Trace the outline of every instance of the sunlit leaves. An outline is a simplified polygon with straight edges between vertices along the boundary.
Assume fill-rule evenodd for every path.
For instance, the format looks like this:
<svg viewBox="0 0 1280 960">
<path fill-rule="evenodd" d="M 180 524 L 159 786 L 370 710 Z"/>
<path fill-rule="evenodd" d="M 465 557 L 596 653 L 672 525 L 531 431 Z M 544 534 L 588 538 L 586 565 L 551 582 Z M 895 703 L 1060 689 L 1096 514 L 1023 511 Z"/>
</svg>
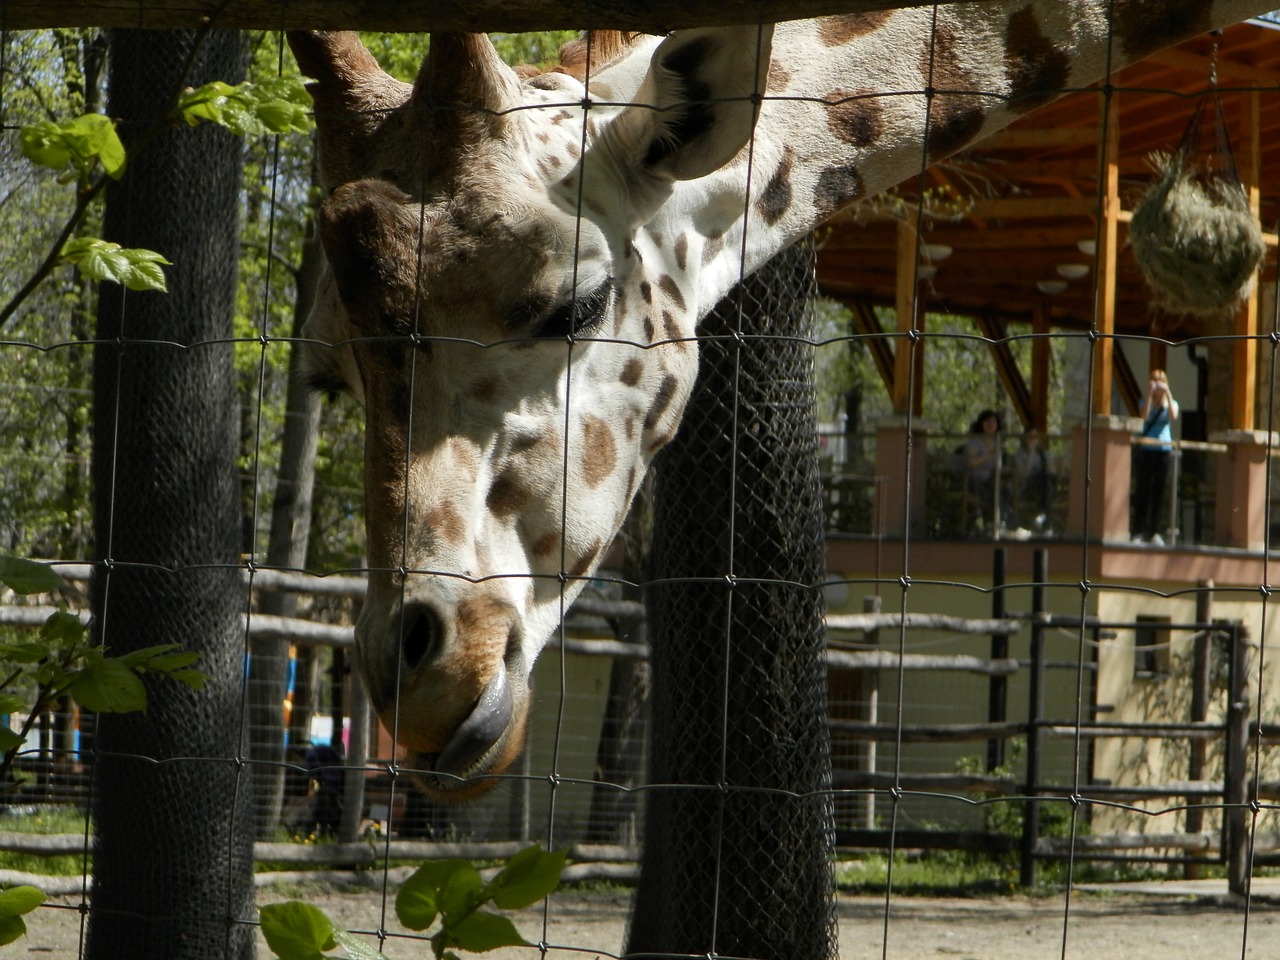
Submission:
<svg viewBox="0 0 1280 960">
<path fill-rule="evenodd" d="M 175 114 L 190 125 L 213 121 L 241 137 L 292 132 L 307 132 L 311 126 L 310 99 L 301 80 L 294 77 L 276 77 L 258 82 L 247 81 L 236 85 L 216 81 L 182 92 L 175 109 Z"/>
<path fill-rule="evenodd" d="M 68 121 L 60 122 L 46 120 L 24 127 L 21 133 L 21 148 L 25 157 L 35 163 L 59 171 L 68 169 L 71 177 L 86 180 L 99 163 L 108 176 L 118 180 L 124 174 L 126 154 L 111 118 L 98 114 L 86 114 Z"/>
<path fill-rule="evenodd" d="M 114 281 L 131 290 L 167 292 L 167 286 L 161 265 L 171 263 L 157 252 L 139 248 L 125 249 L 118 244 L 91 237 L 80 237 L 69 240 L 60 253 L 62 261 L 76 266 L 82 275 L 96 281 Z"/>
<path fill-rule="evenodd" d="M 558 884 L 565 863 L 566 852 L 546 853 L 535 845 L 514 855 L 486 884 L 472 862 L 456 859 L 429 861 L 417 869 L 402 886 L 395 900 L 396 917 L 407 930 L 423 931 L 440 924 L 429 940 L 435 957 L 444 960 L 458 956 L 454 951 L 485 952 L 503 947 L 528 945 L 509 918 L 482 908 L 490 904 L 506 909 L 525 907 L 552 892 Z M 268 906 L 262 909 L 263 932 L 274 953 L 283 960 L 314 960 L 340 945 L 355 960 L 378 960 L 381 956 L 365 942 L 335 928 L 323 913 L 303 903 Z"/>
<path fill-rule="evenodd" d="M 316 960 L 337 946 L 334 936 L 334 926 L 324 912 L 309 904 L 298 900 L 261 907 L 260 915 L 262 933 L 270 949 L 282 960 Z"/>
<path fill-rule="evenodd" d="M 25 922 L 21 917 L 40 906 L 45 900 L 44 893 L 34 886 L 20 885 L 0 891 L 0 945 L 11 943 L 26 932 Z"/>
</svg>

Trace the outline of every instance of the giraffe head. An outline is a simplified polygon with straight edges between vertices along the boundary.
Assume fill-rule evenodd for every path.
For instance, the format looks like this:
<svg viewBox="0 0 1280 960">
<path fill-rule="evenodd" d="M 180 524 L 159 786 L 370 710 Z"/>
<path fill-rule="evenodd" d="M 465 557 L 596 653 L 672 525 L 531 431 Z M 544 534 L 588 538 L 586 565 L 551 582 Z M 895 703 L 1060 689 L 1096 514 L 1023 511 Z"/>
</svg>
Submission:
<svg viewBox="0 0 1280 960">
<path fill-rule="evenodd" d="M 289 39 L 315 99 L 321 179 L 329 194 L 318 219 L 329 266 L 306 332 L 317 385 L 353 394 L 366 411 L 364 468 L 369 591 L 356 628 L 357 663 L 379 716 L 412 758 L 424 790 L 446 800 L 480 793 L 514 761 L 522 746 L 529 701 L 529 670 L 568 606 L 608 550 L 651 458 L 675 431 L 697 370 L 694 324 L 705 309 L 693 279 L 708 247 L 723 246 L 743 203 L 727 190 L 694 239 L 667 226 L 663 213 L 678 201 L 680 184 L 735 165 L 752 132 L 771 33 L 751 28 L 692 31 L 647 41 L 590 85 L 560 71 L 522 80 L 500 60 L 484 35 L 437 35 L 415 84 L 401 84 L 384 74 L 353 34 L 301 33 Z"/>
</svg>

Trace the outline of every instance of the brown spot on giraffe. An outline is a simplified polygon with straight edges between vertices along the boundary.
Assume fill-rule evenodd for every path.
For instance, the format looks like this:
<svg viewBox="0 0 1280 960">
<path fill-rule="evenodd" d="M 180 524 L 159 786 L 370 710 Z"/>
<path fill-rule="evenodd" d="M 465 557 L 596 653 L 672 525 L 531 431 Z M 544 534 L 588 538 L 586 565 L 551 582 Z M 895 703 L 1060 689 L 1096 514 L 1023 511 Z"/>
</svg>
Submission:
<svg viewBox="0 0 1280 960">
<path fill-rule="evenodd" d="M 865 184 L 861 175 L 855 166 L 842 166 L 826 168 L 819 176 L 813 199 L 816 212 L 821 219 L 833 214 L 846 205 L 862 197 L 865 193 Z"/>
<path fill-rule="evenodd" d="M 468 391 L 469 396 L 477 401 L 486 402 L 492 401 L 497 394 L 498 386 L 497 380 L 492 378 L 484 378 L 473 383 Z"/>
<path fill-rule="evenodd" d="M 641 280 L 639 287 L 641 296 L 646 304 L 652 304 L 652 288 L 650 284 L 647 280 Z"/>
<path fill-rule="evenodd" d="M 655 329 L 651 315 L 645 315 L 643 322 L 643 329 L 646 345 L 653 343 L 655 338 Z"/>
<path fill-rule="evenodd" d="M 927 87 L 936 91 L 930 109 L 927 151 L 929 162 L 934 162 L 957 151 L 974 139 L 979 132 L 986 112 L 983 98 L 973 91 L 977 85 L 970 73 L 963 68 L 960 53 L 960 41 L 953 29 L 939 25 L 930 41 L 925 43 L 921 51 L 920 70 Z"/>
<path fill-rule="evenodd" d="M 667 297 L 675 304 L 678 309 L 683 310 L 686 308 L 685 300 L 676 282 L 671 276 L 664 274 L 658 278 L 658 286 Z"/>
<path fill-rule="evenodd" d="M 677 267 L 683 272 L 687 269 L 688 247 L 688 239 L 687 235 L 682 233 L 676 240 L 674 246 L 673 251 L 676 258 Z"/>
<path fill-rule="evenodd" d="M 828 127 L 839 139 L 856 147 L 868 147 L 883 137 L 885 127 L 883 102 L 869 90 L 834 89 L 823 99 L 831 104 L 826 110 Z"/>
<path fill-rule="evenodd" d="M 1028 108 L 1044 104 L 1067 85 L 1070 67 L 1068 55 L 1043 33 L 1040 23 L 1030 6 L 1014 13 L 1009 19 L 1006 30 L 1005 68 L 1010 82 L 1010 94 L 1012 99 L 1021 101 Z"/>
<path fill-rule="evenodd" d="M 791 181 L 794 159 L 794 151 L 787 146 L 777 168 L 765 186 L 756 203 L 756 210 L 767 225 L 774 226 L 785 214 L 791 205 L 793 196 Z"/>
<path fill-rule="evenodd" d="M 717 233 L 707 237 L 707 241 L 703 248 L 702 261 L 704 265 L 708 264 L 714 260 L 720 253 L 723 249 L 725 244 L 723 233 Z"/>
<path fill-rule="evenodd" d="M 624 423 L 624 435 L 628 443 L 634 439 L 635 429 L 635 421 L 633 417 L 627 417 Z"/>
<path fill-rule="evenodd" d="M 517 479 L 507 472 L 495 479 L 486 497 L 486 507 L 497 517 L 509 517 L 519 513 L 529 504 L 531 497 L 529 490 Z"/>
<path fill-rule="evenodd" d="M 766 92 L 775 94 L 782 92 L 791 82 L 791 73 L 779 62 L 777 58 L 773 58 L 770 63 L 766 84 Z"/>
<path fill-rule="evenodd" d="M 817 18 L 818 34 L 820 39 L 826 46 L 839 46 L 872 32 L 883 26 L 892 14 L 892 11 L 854 13 Z"/>
<path fill-rule="evenodd" d="M 639 382 L 643 372 L 644 366 L 638 358 L 633 357 L 628 360 L 624 366 L 619 378 L 622 383 L 629 387 L 635 387 Z"/>
<path fill-rule="evenodd" d="M 1132 59 L 1140 59 L 1185 37 L 1208 32 L 1212 26 L 1212 5 L 1204 0 L 1165 0 L 1158 4 L 1136 0 L 1115 0 L 1114 7 L 1115 33 L 1125 54 Z"/>
<path fill-rule="evenodd" d="M 597 417 L 588 417 L 583 424 L 583 453 L 582 468 L 584 481 L 589 488 L 596 488 L 613 473 L 617 463 L 616 445 L 612 431 L 605 421 Z"/>
<path fill-rule="evenodd" d="M 454 505 L 450 502 L 444 502 L 430 510 L 425 519 L 425 526 L 434 532 L 443 542 L 455 547 L 464 542 L 467 533 L 466 524 Z"/>
<path fill-rule="evenodd" d="M 557 548 L 560 542 L 559 533 L 552 531 L 543 534 L 534 541 L 530 548 L 533 555 L 539 557 L 547 557 Z"/>
<path fill-rule="evenodd" d="M 651 430 L 655 427 L 672 402 L 678 387 L 678 380 L 674 375 L 667 373 L 663 377 L 655 396 L 654 401 L 644 420 L 644 430 Z"/>
<path fill-rule="evenodd" d="M 664 310 L 662 314 L 663 327 L 665 336 L 667 340 L 675 341 L 678 346 L 683 349 L 686 345 L 684 341 L 684 334 L 677 322 L 673 314 L 669 311 Z"/>
<path fill-rule="evenodd" d="M 572 578 L 584 577 L 592 567 L 604 547 L 600 542 L 596 541 L 590 545 L 585 553 L 578 558 L 572 568 L 565 572 Z"/>
</svg>

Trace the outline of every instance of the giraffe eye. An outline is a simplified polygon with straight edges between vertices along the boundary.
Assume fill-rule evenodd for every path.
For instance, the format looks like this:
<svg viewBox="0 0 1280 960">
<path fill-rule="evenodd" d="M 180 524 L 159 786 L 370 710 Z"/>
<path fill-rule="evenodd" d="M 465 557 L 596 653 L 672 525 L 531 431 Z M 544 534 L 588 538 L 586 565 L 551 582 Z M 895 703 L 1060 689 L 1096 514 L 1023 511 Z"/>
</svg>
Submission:
<svg viewBox="0 0 1280 960">
<path fill-rule="evenodd" d="M 602 322 L 611 301 L 613 284 L 610 277 L 589 293 L 578 297 L 553 310 L 536 326 L 533 335 L 539 338 L 561 338 L 571 335 L 578 336 L 588 334 Z"/>
</svg>

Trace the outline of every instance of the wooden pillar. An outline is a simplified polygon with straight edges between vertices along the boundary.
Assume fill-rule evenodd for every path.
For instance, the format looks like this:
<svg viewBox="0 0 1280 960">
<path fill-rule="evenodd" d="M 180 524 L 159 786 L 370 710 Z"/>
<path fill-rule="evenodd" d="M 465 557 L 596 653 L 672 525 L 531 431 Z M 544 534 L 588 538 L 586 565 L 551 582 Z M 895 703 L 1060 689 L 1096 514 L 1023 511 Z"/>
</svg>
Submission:
<svg viewBox="0 0 1280 960">
<path fill-rule="evenodd" d="M 1033 308 L 1032 319 L 1032 328 L 1034 336 L 1032 343 L 1031 372 L 1031 420 L 1030 425 L 1044 434 L 1047 430 L 1048 421 L 1051 345 L 1049 337 L 1050 327 L 1046 304 L 1042 301 L 1037 301 Z"/>
<path fill-rule="evenodd" d="M 1103 100 L 1107 113 L 1104 125 L 1105 135 L 1100 162 L 1103 174 L 1102 193 L 1102 220 L 1099 231 L 1096 261 L 1097 272 L 1094 329 L 1100 337 L 1094 347 L 1092 414 L 1105 416 L 1111 413 L 1116 297 L 1119 217 L 1121 211 L 1119 193 L 1119 136 L 1118 103 L 1113 95 Z"/>
<path fill-rule="evenodd" d="M 1266 527 L 1266 496 L 1269 453 L 1280 437 L 1262 431 L 1244 430 L 1231 430 L 1210 434 L 1210 440 L 1228 444 L 1229 452 L 1220 457 L 1217 479 L 1215 522 L 1215 542 L 1220 545 L 1258 551 L 1265 549 L 1269 533 Z"/>
<path fill-rule="evenodd" d="M 1255 426 L 1257 358 L 1257 340 L 1259 305 L 1256 283 L 1247 300 L 1236 313 L 1232 331 L 1235 336 L 1232 355 L 1232 385 L 1231 428 L 1239 430 L 1253 430 Z M 1259 128 L 1260 98 L 1256 90 L 1242 95 L 1243 113 L 1239 149 L 1240 165 L 1239 171 L 1254 218 L 1259 218 L 1261 161 Z"/>
<path fill-rule="evenodd" d="M 1131 457 L 1130 441 L 1134 430 L 1134 421 L 1127 417 L 1096 416 L 1073 429 L 1067 529 L 1068 536 L 1108 541 L 1125 541 L 1129 536 Z M 1086 444 L 1092 444 L 1089 468 L 1086 473 Z"/>
<path fill-rule="evenodd" d="M 877 491 L 880 501 L 877 505 L 876 516 L 883 518 L 883 532 L 890 536 L 902 536 L 909 531 L 912 536 L 921 536 L 925 529 L 925 506 L 927 482 L 927 424 L 919 418 L 912 418 L 910 431 L 907 417 L 892 416 L 881 419 L 876 426 L 875 470 L 878 478 Z"/>
<path fill-rule="evenodd" d="M 918 253 L 918 222 L 913 213 L 909 219 L 899 221 L 897 234 L 896 289 L 897 336 L 894 357 L 894 378 L 892 388 L 893 411 L 896 415 L 906 416 L 910 407 L 913 413 L 919 413 L 917 397 L 921 395 L 920 385 L 913 390 L 913 367 L 922 344 L 908 336 L 916 330 L 917 302 L 916 264 Z"/>
</svg>

